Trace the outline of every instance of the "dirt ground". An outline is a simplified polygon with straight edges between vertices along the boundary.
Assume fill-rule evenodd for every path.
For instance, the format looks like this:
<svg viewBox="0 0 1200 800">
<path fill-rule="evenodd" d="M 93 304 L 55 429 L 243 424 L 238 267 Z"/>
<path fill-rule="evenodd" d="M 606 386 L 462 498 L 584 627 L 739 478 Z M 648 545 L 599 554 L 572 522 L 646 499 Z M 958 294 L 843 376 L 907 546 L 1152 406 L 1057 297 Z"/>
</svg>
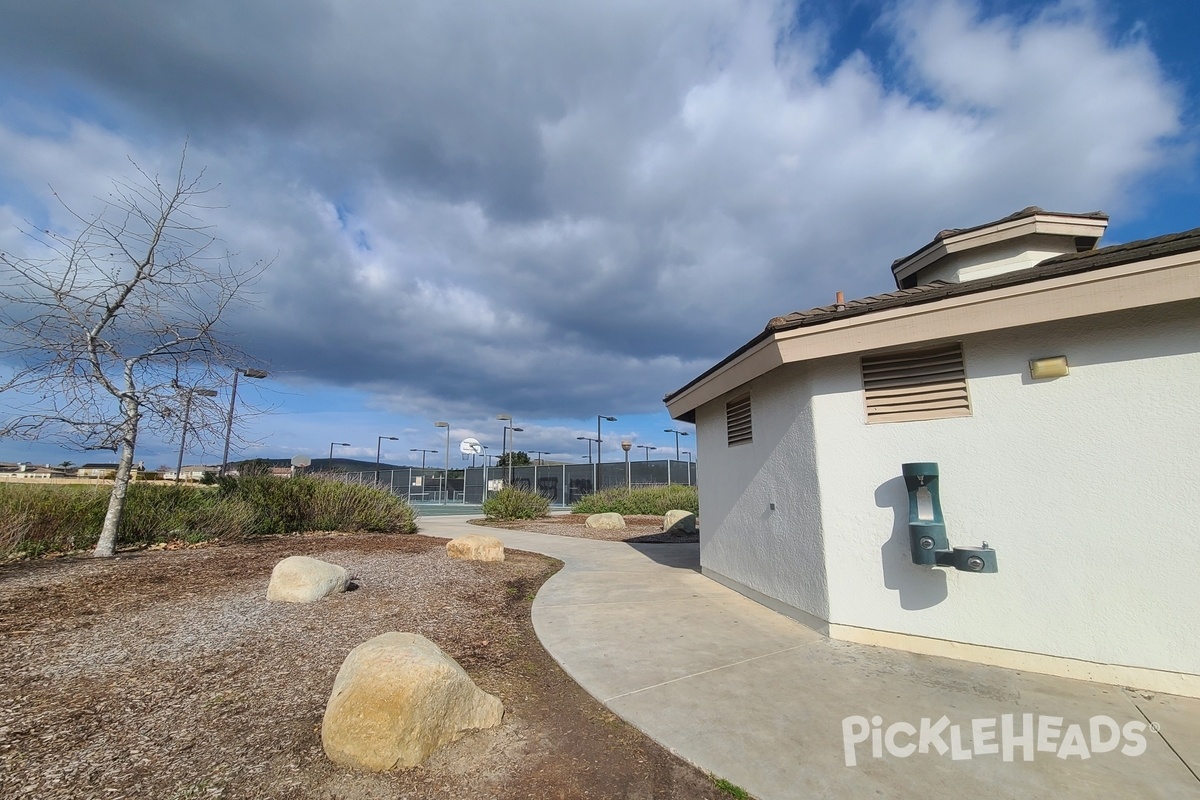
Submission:
<svg viewBox="0 0 1200 800">
<path fill-rule="evenodd" d="M 0 797 L 184 800 L 188 798 L 523 798 L 725 798 L 708 778 L 611 714 L 563 673 L 538 643 L 529 618 L 535 590 L 560 567 L 553 559 L 510 551 L 502 565 L 452 561 L 445 556 L 444 540 L 416 536 L 312 535 L 164 551 L 127 553 L 109 561 L 76 556 L 0 565 Z M 392 629 L 422 633 L 455 658 L 482 688 L 505 702 L 505 720 L 499 728 L 471 734 L 412 770 L 374 775 L 335 766 L 323 756 L 320 723 L 335 674 L 352 646 Z M 305 606 L 265 602 L 269 571 L 281 557 L 307 554 L 344 565 L 355 575 L 358 589 Z M 576 522 L 550 523 L 563 532 Z"/>
</svg>

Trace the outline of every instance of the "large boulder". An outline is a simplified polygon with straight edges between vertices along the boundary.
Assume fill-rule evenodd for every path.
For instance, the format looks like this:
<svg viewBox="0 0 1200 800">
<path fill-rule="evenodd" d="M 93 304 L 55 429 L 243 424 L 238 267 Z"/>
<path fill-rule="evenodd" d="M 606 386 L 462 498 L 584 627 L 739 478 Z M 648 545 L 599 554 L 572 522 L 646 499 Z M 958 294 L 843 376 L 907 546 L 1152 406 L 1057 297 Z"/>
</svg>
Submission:
<svg viewBox="0 0 1200 800">
<path fill-rule="evenodd" d="M 277 563 L 273 569 L 267 593 L 267 600 L 298 603 L 311 603 L 333 593 L 345 591 L 350 581 L 350 573 L 343 567 L 306 556 L 291 556 Z"/>
<path fill-rule="evenodd" d="M 625 529 L 626 525 L 623 516 L 614 512 L 605 512 L 591 515 L 586 519 L 586 527 L 594 529 L 611 530 Z"/>
<path fill-rule="evenodd" d="M 679 532 L 693 534 L 697 531 L 696 515 L 686 510 L 677 510 L 670 510 L 664 515 L 663 524 L 663 530 L 666 532 Z"/>
<path fill-rule="evenodd" d="M 475 534 L 470 534 L 450 540 L 446 546 L 449 557 L 459 559 L 481 561 L 505 561 L 504 548 L 502 542 L 494 537 Z"/>
<path fill-rule="evenodd" d="M 464 670 L 432 642 L 419 634 L 389 632 L 356 646 L 347 656 L 336 677 L 323 719 L 321 735 L 324 751 L 331 760 L 342 765 L 373 771 L 408 768 L 418 765 L 437 748 L 461 738 L 468 730 L 489 728 L 501 723 L 504 707 L 499 699 L 478 689 Z"/>
</svg>

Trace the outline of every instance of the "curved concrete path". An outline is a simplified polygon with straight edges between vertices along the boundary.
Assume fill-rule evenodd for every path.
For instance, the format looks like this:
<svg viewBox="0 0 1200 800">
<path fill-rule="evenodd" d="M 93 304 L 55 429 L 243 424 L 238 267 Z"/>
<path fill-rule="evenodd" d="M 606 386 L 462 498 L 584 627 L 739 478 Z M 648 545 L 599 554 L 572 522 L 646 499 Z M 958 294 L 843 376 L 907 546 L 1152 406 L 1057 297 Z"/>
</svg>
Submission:
<svg viewBox="0 0 1200 800">
<path fill-rule="evenodd" d="M 1125 797 L 1200 798 L 1200 700 L 1148 693 L 831 640 L 700 575 L 697 545 L 636 545 L 491 529 L 506 547 L 545 554 L 564 561 L 565 567 L 544 585 L 532 607 L 533 624 L 541 642 L 568 674 L 613 711 L 685 759 L 740 786 L 761 800 L 819 797 L 1072 798 Z M 1103 715 L 1120 724 L 1154 721 L 1161 732 L 1145 729 L 1145 751 L 1135 756 L 1116 751 L 1060 758 L 1053 752 L 1014 748 L 1012 761 L 997 753 L 971 754 L 972 720 L 995 720 L 995 742 L 1002 742 L 1000 717 L 1013 713 L 1018 736 L 1026 713 L 1037 723 L 1062 726 L 1055 741 L 1062 744 L 1072 723 L 1080 724 L 1085 744 L 1091 739 L 1089 719 Z M 848 766 L 842 726 L 847 717 L 880 716 L 883 731 L 896 722 L 920 728 L 924 717 L 934 729 L 942 715 L 961 728 L 958 743 L 949 727 L 932 737 L 925 753 L 873 756 L 871 738 L 851 747 L 856 765 Z M 448 538 L 483 531 L 461 517 L 421 518 L 421 533 Z M 895 748 L 919 741 L 898 729 Z"/>
</svg>

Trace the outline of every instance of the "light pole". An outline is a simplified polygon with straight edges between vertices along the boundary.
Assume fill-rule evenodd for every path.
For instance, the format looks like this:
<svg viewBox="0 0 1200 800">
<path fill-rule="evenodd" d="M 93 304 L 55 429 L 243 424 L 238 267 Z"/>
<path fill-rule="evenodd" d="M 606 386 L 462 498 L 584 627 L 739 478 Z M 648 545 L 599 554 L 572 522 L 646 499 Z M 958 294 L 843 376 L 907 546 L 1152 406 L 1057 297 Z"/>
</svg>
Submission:
<svg viewBox="0 0 1200 800">
<path fill-rule="evenodd" d="M 330 446 L 329 455 L 329 469 L 332 473 L 333 467 L 333 451 L 335 446 L 341 446 L 346 447 L 353 446 L 349 443 L 345 443 L 331 442 Z"/>
<path fill-rule="evenodd" d="M 675 434 L 676 461 L 680 460 L 679 437 L 681 436 L 686 436 L 691 435 L 686 431 L 681 431 L 673 429 L 664 429 L 664 432 L 673 433 Z"/>
<path fill-rule="evenodd" d="M 622 440 L 621 446 L 625 454 L 626 473 L 627 481 L 627 492 L 631 492 L 631 481 L 630 454 L 632 443 L 627 440 Z"/>
<path fill-rule="evenodd" d="M 593 477 L 592 491 L 594 492 L 598 491 L 598 487 L 597 483 L 599 475 L 598 474 L 598 465 L 592 460 L 591 447 L 592 442 L 599 442 L 599 440 L 591 437 L 583 436 L 576 438 L 579 440 L 587 440 L 589 449 L 588 454 L 588 463 L 592 465 Z"/>
<path fill-rule="evenodd" d="M 374 477 L 375 484 L 378 484 L 379 480 L 379 469 L 381 457 L 381 442 L 385 439 L 392 441 L 399 441 L 398 437 L 384 436 L 377 436 L 377 450 L 376 467 Z"/>
<path fill-rule="evenodd" d="M 410 448 L 410 452 L 422 452 L 422 470 L 424 470 L 426 465 L 426 454 L 432 453 L 436 455 L 439 451 L 435 449 Z"/>
<path fill-rule="evenodd" d="M 508 449 L 506 450 L 507 464 L 507 476 L 506 481 L 509 486 L 512 482 L 512 475 L 515 450 L 515 432 L 523 432 L 523 428 L 511 426 L 505 426 L 502 436 L 502 445 L 503 443 L 503 436 L 507 435 L 508 439 Z"/>
<path fill-rule="evenodd" d="M 179 453 L 176 474 L 176 485 L 180 483 L 186 436 L 190 415 L 190 408 L 193 394 L 197 394 L 207 397 L 214 397 L 218 394 L 215 390 L 194 387 L 183 389 L 183 387 L 176 386 L 177 389 L 182 389 L 186 392 L 180 448 Z"/>
<path fill-rule="evenodd" d="M 438 421 L 434 423 L 434 427 L 444 427 L 446 430 L 445 465 L 444 472 L 443 495 L 443 500 L 442 504 L 446 505 L 446 496 L 449 490 L 448 479 L 448 471 L 450 444 L 450 435 L 451 431 L 450 424 L 445 421 Z M 464 492 L 465 490 L 465 480 L 464 482 Z"/>
<path fill-rule="evenodd" d="M 618 421 L 616 417 L 597 414 L 597 435 L 596 439 L 597 449 L 597 465 L 602 464 L 601 447 L 601 421 L 606 420 L 612 422 Z M 597 466 L 596 481 L 596 491 L 600 490 L 599 480 L 601 467 Z"/>
<path fill-rule="evenodd" d="M 227 470 L 228 457 L 229 453 L 232 428 L 234 417 L 239 375 L 244 375 L 248 378 L 259 379 L 268 377 L 268 372 L 259 369 L 237 368 L 235 372 L 225 435 L 223 457 L 219 475 L 224 476 Z"/>
<path fill-rule="evenodd" d="M 685 451 L 687 450 L 681 452 L 684 452 L 682 453 L 688 456 L 688 462 L 691 463 L 693 454 L 691 451 Z"/>
<path fill-rule="evenodd" d="M 584 440 L 588 442 L 588 446 L 589 448 L 587 456 L 588 464 L 592 463 L 592 449 L 591 444 L 597 440 L 591 437 L 581 436 L 576 439 L 579 440 Z"/>
<path fill-rule="evenodd" d="M 511 414 L 504 413 L 495 415 L 497 420 L 505 422 L 505 426 L 502 431 L 502 453 L 501 458 L 503 458 L 507 452 L 507 440 L 508 426 L 512 425 L 512 418 Z"/>
<path fill-rule="evenodd" d="M 495 419 L 506 422 L 506 426 L 512 424 L 512 418 L 511 414 L 498 414 Z M 502 439 L 502 455 L 507 451 L 504 444 Z"/>
<path fill-rule="evenodd" d="M 644 449 L 645 453 L 645 459 L 648 463 L 649 457 L 649 453 L 651 450 L 655 450 L 659 449 L 655 446 L 643 445 L 637 445 L 637 448 Z"/>
<path fill-rule="evenodd" d="M 543 459 L 540 457 L 545 455 L 548 451 L 530 451 L 531 455 L 537 455 L 538 457 L 533 463 L 533 492 L 540 494 L 540 491 L 538 481 L 538 467 L 541 463 Z"/>
<path fill-rule="evenodd" d="M 489 447 L 481 444 L 480 447 L 484 452 L 483 454 L 485 461 L 483 469 L 483 481 L 482 500 L 486 502 L 488 494 L 488 469 L 489 463 L 488 459 L 493 457 L 486 453 Z M 473 453 L 472 458 L 472 465 L 474 466 L 475 460 L 475 456 Z M 464 503 L 465 501 L 465 492 L 464 494 Z"/>
</svg>

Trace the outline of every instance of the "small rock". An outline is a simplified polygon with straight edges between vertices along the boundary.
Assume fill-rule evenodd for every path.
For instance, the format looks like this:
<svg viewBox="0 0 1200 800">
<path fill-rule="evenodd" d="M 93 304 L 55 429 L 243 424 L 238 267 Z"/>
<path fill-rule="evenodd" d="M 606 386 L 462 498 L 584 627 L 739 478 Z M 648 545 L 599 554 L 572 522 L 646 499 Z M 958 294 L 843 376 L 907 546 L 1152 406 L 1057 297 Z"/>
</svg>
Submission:
<svg viewBox="0 0 1200 800">
<path fill-rule="evenodd" d="M 498 538 L 474 534 L 471 534 L 456 538 L 447 543 L 447 552 L 450 558 L 480 561 L 505 561 L 504 548 L 502 543 Z"/>
<path fill-rule="evenodd" d="M 325 712 L 320 733 L 325 754 L 335 763 L 373 771 L 409 768 L 419 764 L 437 748 L 461 738 L 469 730 L 493 727 L 501 723 L 504 707 L 499 699 L 478 689 L 464 670 L 432 642 L 419 634 L 389 632 L 362 643 L 350 652 L 338 673 Z"/>
<path fill-rule="evenodd" d="M 680 532 L 693 534 L 697 531 L 696 516 L 687 510 L 669 510 L 664 517 L 663 524 L 663 528 L 664 532 Z"/>
<path fill-rule="evenodd" d="M 606 512 L 590 515 L 586 521 L 586 527 L 595 529 L 612 530 L 624 529 L 626 526 L 623 516 L 614 512 Z"/>
<path fill-rule="evenodd" d="M 267 594 L 268 601 L 303 603 L 314 602 L 332 593 L 345 591 L 350 581 L 349 572 L 343 567 L 306 556 L 291 556 L 277 563 L 272 572 Z"/>
</svg>

